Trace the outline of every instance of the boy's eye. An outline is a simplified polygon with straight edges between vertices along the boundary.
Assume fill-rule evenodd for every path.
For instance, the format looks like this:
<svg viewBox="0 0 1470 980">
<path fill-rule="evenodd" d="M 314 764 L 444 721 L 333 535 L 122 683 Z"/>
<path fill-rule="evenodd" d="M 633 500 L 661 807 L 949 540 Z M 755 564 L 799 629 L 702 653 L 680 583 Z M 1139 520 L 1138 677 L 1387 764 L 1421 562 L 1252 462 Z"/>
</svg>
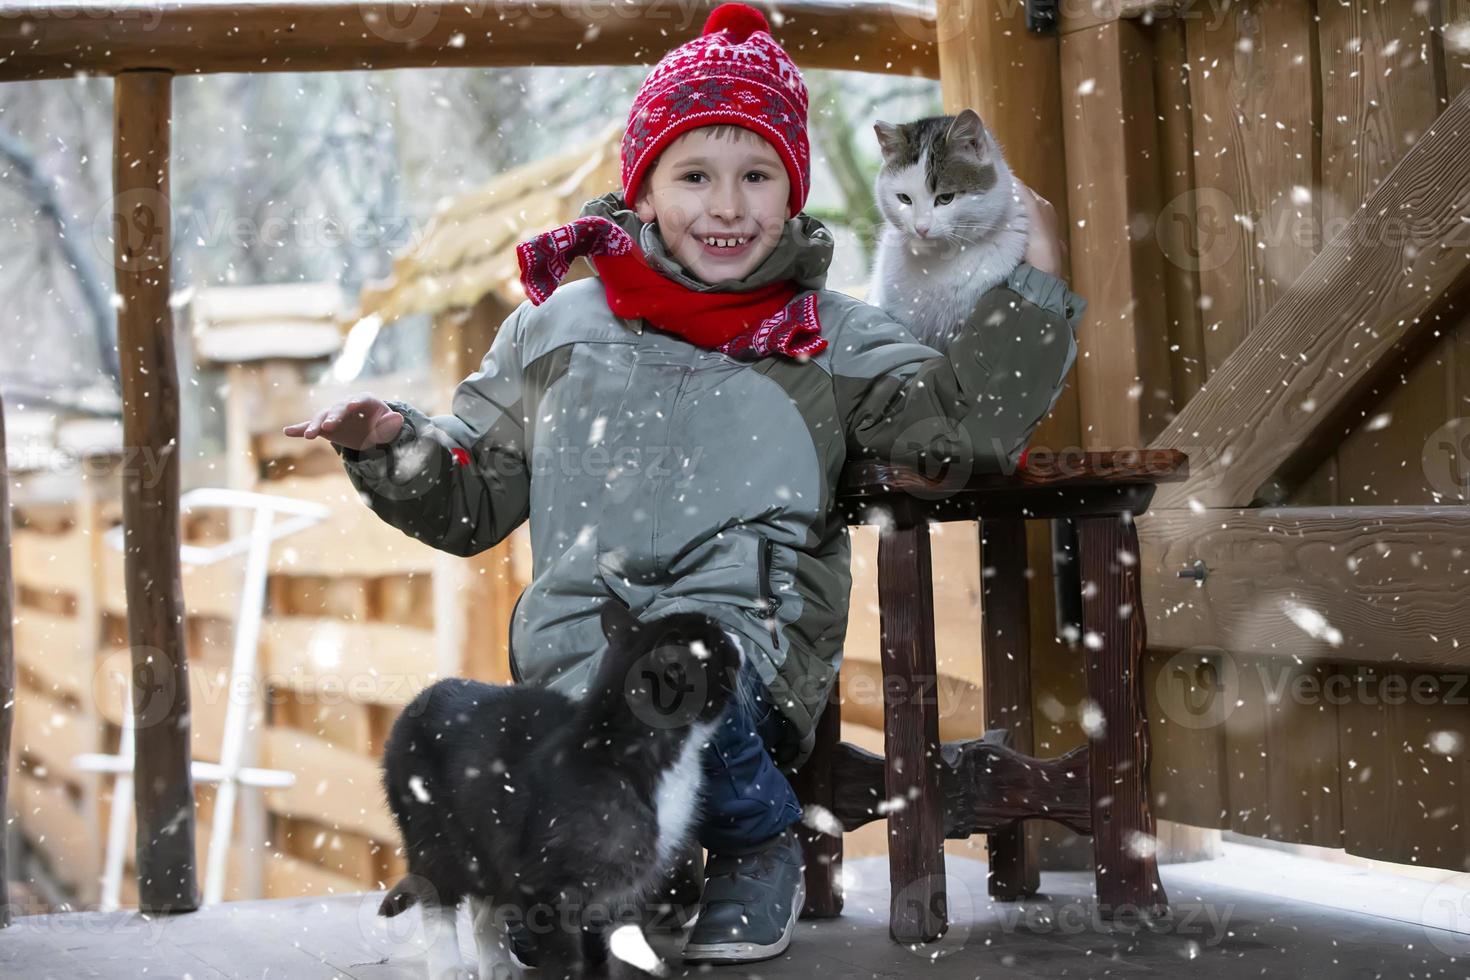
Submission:
<svg viewBox="0 0 1470 980">
<path fill-rule="evenodd" d="M 756 171 L 752 171 L 745 176 L 755 176 L 761 178 L 760 183 L 770 179 L 766 174 Z M 685 175 L 682 179 L 687 181 L 697 177 L 705 176 L 700 172 L 692 172 Z"/>
<path fill-rule="evenodd" d="M 909 206 L 912 202 L 908 195 L 901 193 L 900 192 L 897 196 L 902 203 Z"/>
<path fill-rule="evenodd" d="M 940 205 L 941 206 L 950 204 L 956 195 L 953 193 L 947 193 L 938 196 L 935 200 L 936 205 Z"/>
</svg>

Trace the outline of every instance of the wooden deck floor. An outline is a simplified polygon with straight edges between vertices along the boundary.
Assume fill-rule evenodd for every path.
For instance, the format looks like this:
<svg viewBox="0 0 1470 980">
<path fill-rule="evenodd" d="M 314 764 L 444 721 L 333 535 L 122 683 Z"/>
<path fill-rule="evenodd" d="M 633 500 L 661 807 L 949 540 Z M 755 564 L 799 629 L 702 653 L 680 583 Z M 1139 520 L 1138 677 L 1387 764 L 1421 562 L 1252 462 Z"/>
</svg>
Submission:
<svg viewBox="0 0 1470 980">
<path fill-rule="evenodd" d="M 852 887 L 841 919 L 803 923 L 789 951 L 781 958 L 747 967 L 677 968 L 675 974 L 812 980 L 849 977 L 1016 978 L 1187 976 L 1194 980 L 1248 977 L 1464 977 L 1470 974 L 1470 935 L 1425 925 L 1439 920 L 1461 892 L 1446 892 L 1446 886 L 1344 868 L 1250 848 L 1228 845 L 1225 859 L 1161 869 L 1176 917 L 1153 933 L 1107 927 L 1094 920 L 1089 873 L 1048 873 L 1043 876 L 1044 895 L 1021 905 L 991 905 L 985 897 L 983 863 L 950 857 L 952 932 L 938 943 L 917 952 L 890 942 L 886 932 L 887 870 L 881 859 L 863 859 L 849 864 Z M 0 936 L 0 977 L 34 980 L 88 977 L 290 980 L 423 980 L 424 969 L 415 913 L 400 917 L 397 937 L 374 915 L 378 895 L 230 904 L 185 916 L 150 921 L 132 913 L 88 913 L 24 918 Z M 675 962 L 679 936 L 654 936 L 654 946 Z M 1470 920 L 1470 903 L 1459 910 L 1459 924 Z M 469 960 L 468 929 L 461 931 Z"/>
</svg>

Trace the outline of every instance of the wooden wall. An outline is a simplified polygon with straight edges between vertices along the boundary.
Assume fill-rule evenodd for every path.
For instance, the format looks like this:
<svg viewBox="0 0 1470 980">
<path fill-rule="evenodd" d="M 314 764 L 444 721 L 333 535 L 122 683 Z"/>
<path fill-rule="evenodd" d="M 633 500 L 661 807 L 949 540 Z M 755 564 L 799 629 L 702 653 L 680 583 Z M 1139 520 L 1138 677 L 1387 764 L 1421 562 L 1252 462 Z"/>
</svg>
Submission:
<svg viewBox="0 0 1470 980">
<path fill-rule="evenodd" d="M 1193 16 L 1064 28 L 1064 93 L 1095 129 L 1111 130 L 1125 147 L 1127 172 L 1094 171 L 1085 187 L 1073 181 L 1073 201 L 1102 195 L 1141 202 L 1129 218 L 1134 288 L 1125 299 L 1111 298 L 1103 284 L 1117 255 L 1098 248 L 1113 231 L 1072 229 L 1072 249 L 1081 292 L 1091 300 L 1083 351 L 1138 347 L 1132 358 L 1088 359 L 1079 369 L 1084 418 L 1099 447 L 1123 447 L 1156 434 L 1148 393 L 1166 392 L 1173 412 L 1182 407 L 1236 350 L 1249 350 L 1251 330 L 1470 78 L 1470 56 L 1446 43 L 1442 25 L 1470 22 L 1466 0 L 1238 0 L 1227 5 L 1183 5 Z M 1470 770 L 1463 756 L 1466 708 L 1458 674 L 1386 674 L 1383 669 L 1245 656 L 1234 650 L 1150 650 L 1147 675 L 1157 817 L 1196 825 L 1331 847 L 1386 860 L 1465 870 L 1470 859 Z M 1470 412 L 1470 326 L 1448 328 L 1426 352 L 1409 352 L 1391 384 L 1375 392 L 1314 473 L 1293 485 L 1268 484 L 1252 506 L 1464 505 L 1426 473 L 1423 457 L 1437 428 Z M 1087 405 L 1131 386 L 1143 395 L 1123 419 L 1116 404 L 1093 423 Z M 1162 291 L 1140 292 L 1136 283 L 1162 258 Z M 1167 368 L 1149 358 L 1149 336 L 1167 344 Z M 1164 190 L 1154 201 L 1132 185 L 1151 178 Z M 1146 112 L 1157 122 L 1150 134 L 1126 124 Z"/>
</svg>

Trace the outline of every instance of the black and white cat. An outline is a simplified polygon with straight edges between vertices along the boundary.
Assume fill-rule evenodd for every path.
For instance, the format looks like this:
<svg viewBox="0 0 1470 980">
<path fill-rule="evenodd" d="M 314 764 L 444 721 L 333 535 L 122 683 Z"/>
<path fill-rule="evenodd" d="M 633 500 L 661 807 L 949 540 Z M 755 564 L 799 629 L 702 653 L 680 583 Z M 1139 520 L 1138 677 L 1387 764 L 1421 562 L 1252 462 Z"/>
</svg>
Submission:
<svg viewBox="0 0 1470 980">
<path fill-rule="evenodd" d="M 966 108 L 956 116 L 929 117 L 899 126 L 880 121 L 874 126 L 884 161 L 875 182 L 875 199 L 886 222 L 878 243 L 866 300 L 906 326 L 917 340 L 943 353 L 984 292 L 1009 276 L 1024 259 L 1030 222 L 1021 194 L 1025 192 L 1008 167 L 998 143 L 974 110 Z"/>
<path fill-rule="evenodd" d="M 481 980 L 519 977 L 507 926 L 524 922 L 536 946 L 537 965 L 546 980 L 581 978 L 606 959 L 610 969 L 637 976 L 663 975 L 667 969 L 647 943 L 634 911 L 665 877 L 695 829 L 703 783 L 701 752 L 735 689 L 742 651 L 715 621 L 699 613 L 682 613 L 642 625 L 619 601 L 610 600 L 601 608 L 601 626 L 609 643 L 580 702 L 550 689 L 452 679 L 438 682 L 419 694 L 397 719 L 384 750 L 384 787 L 403 841 L 409 874 L 387 894 L 378 912 L 389 917 L 421 903 L 429 939 L 429 980 L 464 978 L 455 923 L 457 906 L 470 900 Z"/>
</svg>

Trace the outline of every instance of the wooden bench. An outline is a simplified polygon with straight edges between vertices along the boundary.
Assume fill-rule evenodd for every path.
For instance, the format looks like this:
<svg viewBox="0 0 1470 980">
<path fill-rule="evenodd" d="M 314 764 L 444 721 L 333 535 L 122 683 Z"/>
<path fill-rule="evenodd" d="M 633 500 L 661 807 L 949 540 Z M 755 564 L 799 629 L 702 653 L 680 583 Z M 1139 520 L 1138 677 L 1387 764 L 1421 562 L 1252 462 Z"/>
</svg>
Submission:
<svg viewBox="0 0 1470 980">
<path fill-rule="evenodd" d="M 801 800 L 826 808 L 847 832 L 878 818 L 889 820 L 890 934 L 898 942 L 932 942 L 948 928 L 942 840 L 988 834 L 990 897 L 1009 901 L 1034 892 L 1040 882 L 1035 857 L 1026 851 L 1021 821 L 1045 816 L 1093 838 L 1099 911 L 1105 917 L 1162 914 L 1168 904 L 1157 873 L 1148 780 L 1149 744 L 1140 666 L 1145 647 L 1136 532 L 1131 516 L 1145 512 L 1157 484 L 1187 477 L 1187 458 L 1176 450 L 1056 454 L 1031 451 L 1015 474 L 934 478 L 872 462 L 848 465 L 837 496 L 849 524 L 879 524 L 878 577 L 884 685 L 885 757 L 840 742 L 840 705 L 836 686 L 818 726 L 816 751 L 793 780 Z M 1078 524 L 1088 698 L 1101 710 L 1101 727 L 1086 745 L 1053 759 L 1035 759 L 1009 746 L 1015 733 L 1019 748 L 1030 747 L 1029 614 L 1026 587 L 1026 519 L 1075 518 Z M 983 579 L 983 689 L 986 735 L 978 740 L 939 744 L 933 600 L 928 523 L 979 520 L 982 566 L 995 572 Z M 803 917 L 831 917 L 840 914 L 841 837 L 802 827 L 808 882 Z"/>
</svg>

